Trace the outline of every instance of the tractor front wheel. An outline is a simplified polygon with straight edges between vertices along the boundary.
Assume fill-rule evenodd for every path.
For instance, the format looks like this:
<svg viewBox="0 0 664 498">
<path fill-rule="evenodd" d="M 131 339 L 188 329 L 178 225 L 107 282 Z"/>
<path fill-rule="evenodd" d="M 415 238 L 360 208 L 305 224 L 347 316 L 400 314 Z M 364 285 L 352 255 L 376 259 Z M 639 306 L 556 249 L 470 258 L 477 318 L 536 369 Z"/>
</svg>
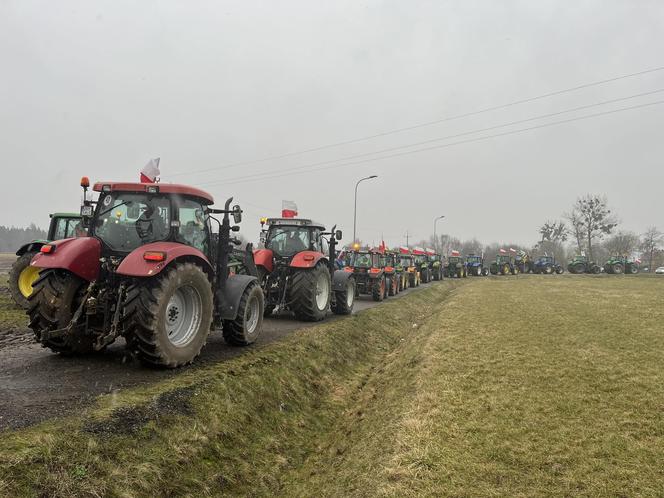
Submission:
<svg viewBox="0 0 664 498">
<path fill-rule="evenodd" d="M 344 290 L 339 291 L 335 291 L 335 300 L 331 307 L 334 314 L 341 315 L 350 315 L 353 309 L 355 297 L 355 280 L 349 277 L 346 282 Z"/>
<path fill-rule="evenodd" d="M 318 321 L 323 320 L 325 316 L 330 303 L 331 293 L 331 282 L 330 273 L 327 267 L 323 264 L 319 264 L 312 269 L 307 269 L 297 270 L 292 277 L 290 291 L 290 307 L 298 320 L 307 321 Z"/>
<path fill-rule="evenodd" d="M 199 267 L 191 263 L 178 264 L 152 279 L 141 280 L 128 290 L 124 317 L 128 348 L 135 353 L 142 362 L 150 365 L 174 368 L 189 364 L 199 355 L 208 338 L 213 318 L 213 300 L 212 287 L 205 272 Z"/>
<path fill-rule="evenodd" d="M 239 304 L 237 317 L 233 320 L 223 320 L 223 336 L 226 343 L 232 346 L 246 346 L 255 342 L 260 334 L 262 328 L 262 324 L 264 313 L 263 305 L 264 301 L 263 291 L 257 283 L 250 283 L 244 291 Z"/>
<path fill-rule="evenodd" d="M 39 269 L 30 265 L 32 258 L 38 253 L 34 252 L 26 252 L 17 258 L 13 264 L 9 273 L 9 279 L 8 284 L 11 296 L 18 305 L 27 310 L 29 305 L 28 299 L 33 291 L 33 285 L 39 276 Z"/>
<path fill-rule="evenodd" d="M 94 336 L 80 332 L 75 327 L 64 336 L 47 339 L 42 339 L 43 332 L 66 328 L 70 323 L 85 294 L 86 282 L 70 272 L 62 270 L 47 270 L 42 272 L 34 284 L 33 291 L 29 298 L 29 326 L 35 334 L 37 340 L 44 346 L 57 353 L 61 353 L 66 355 L 90 353 L 94 351 Z"/>
</svg>

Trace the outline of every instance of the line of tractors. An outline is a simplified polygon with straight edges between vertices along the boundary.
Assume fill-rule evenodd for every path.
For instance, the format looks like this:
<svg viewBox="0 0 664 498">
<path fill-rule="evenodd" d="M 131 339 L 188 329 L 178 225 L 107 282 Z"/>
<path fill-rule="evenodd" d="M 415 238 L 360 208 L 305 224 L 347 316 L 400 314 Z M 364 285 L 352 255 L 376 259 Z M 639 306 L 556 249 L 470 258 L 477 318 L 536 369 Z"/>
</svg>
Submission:
<svg viewBox="0 0 664 498">
<path fill-rule="evenodd" d="M 236 237 L 243 211 L 228 198 L 222 208 L 213 208 L 214 200 L 207 192 L 186 185 L 151 183 L 97 182 L 92 188 L 98 198 L 89 198 L 90 181 L 85 177 L 81 181 L 84 201 L 79 213 L 52 214 L 48 240 L 34 241 L 20 248 L 10 274 L 9 286 L 17 303 L 25 308 L 37 342 L 57 353 L 72 355 L 101 351 L 121 337 L 125 340 L 128 353 L 146 364 L 173 368 L 188 364 L 199 355 L 212 329 L 221 329 L 227 343 L 236 347 L 252 344 L 260 336 L 264 316 L 286 310 L 302 321 L 321 321 L 329 312 L 339 315 L 351 315 L 356 297 L 365 294 L 379 302 L 408 288 L 448 278 L 526 273 L 560 274 L 565 270 L 549 255 L 533 260 L 525 253 L 499 254 L 487 266 L 483 255 L 452 253 L 446 258 L 432 249 L 401 247 L 397 249 L 358 247 L 338 248 L 342 232 L 309 219 L 285 217 L 261 219 L 261 247 L 255 250 L 251 244 L 240 250 L 241 241 Z M 637 272 L 639 266 L 617 257 L 605 266 L 610 273 Z M 597 273 L 598 265 L 578 257 L 567 266 L 572 273 Z"/>
</svg>

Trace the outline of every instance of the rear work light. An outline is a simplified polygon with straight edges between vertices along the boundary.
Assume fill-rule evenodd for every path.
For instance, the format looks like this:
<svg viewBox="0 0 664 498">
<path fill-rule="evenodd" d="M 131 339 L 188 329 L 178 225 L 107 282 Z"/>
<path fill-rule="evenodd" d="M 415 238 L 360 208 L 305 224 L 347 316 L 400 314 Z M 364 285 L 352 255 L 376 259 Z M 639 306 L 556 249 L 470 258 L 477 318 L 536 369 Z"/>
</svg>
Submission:
<svg viewBox="0 0 664 498">
<path fill-rule="evenodd" d="M 160 262 L 165 260 L 166 258 L 166 254 L 165 252 L 157 251 L 146 251 L 143 256 L 144 260 L 154 262 Z"/>
<path fill-rule="evenodd" d="M 52 254 L 55 250 L 55 246 L 53 245 L 46 244 L 41 247 L 40 252 L 46 254 Z"/>
</svg>

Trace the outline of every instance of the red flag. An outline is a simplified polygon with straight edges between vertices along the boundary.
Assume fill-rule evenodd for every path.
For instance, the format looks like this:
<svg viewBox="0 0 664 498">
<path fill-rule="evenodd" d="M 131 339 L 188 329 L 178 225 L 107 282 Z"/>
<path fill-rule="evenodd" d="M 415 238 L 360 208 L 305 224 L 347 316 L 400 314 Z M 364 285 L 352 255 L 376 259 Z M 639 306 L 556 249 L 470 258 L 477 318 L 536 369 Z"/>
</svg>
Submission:
<svg viewBox="0 0 664 498">
<path fill-rule="evenodd" d="M 140 183 L 153 183 L 157 182 L 160 174 L 159 166 L 160 158 L 156 158 L 149 161 L 144 168 L 140 171 Z"/>
<path fill-rule="evenodd" d="M 298 214 L 296 202 L 292 201 L 282 200 L 282 218 L 295 218 Z"/>
</svg>

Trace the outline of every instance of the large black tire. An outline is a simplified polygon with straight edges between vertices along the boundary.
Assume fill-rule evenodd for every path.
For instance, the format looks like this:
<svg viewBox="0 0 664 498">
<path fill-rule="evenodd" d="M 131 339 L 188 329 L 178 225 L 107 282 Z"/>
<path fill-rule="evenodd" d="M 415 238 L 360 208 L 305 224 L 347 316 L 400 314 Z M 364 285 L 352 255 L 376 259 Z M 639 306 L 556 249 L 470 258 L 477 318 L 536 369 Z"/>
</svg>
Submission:
<svg viewBox="0 0 664 498">
<path fill-rule="evenodd" d="M 630 265 L 629 268 L 629 273 L 632 274 L 637 274 L 639 271 L 639 267 L 635 265 Z"/>
<path fill-rule="evenodd" d="M 95 336 L 73 331 L 65 336 L 42 340 L 42 332 L 60 329 L 68 326 L 86 291 L 86 282 L 70 272 L 62 270 L 45 270 L 40 273 L 39 277 L 33 286 L 33 291 L 29 298 L 29 306 L 28 313 L 30 318 L 29 326 L 33 331 L 37 340 L 44 346 L 55 352 L 67 355 L 76 354 L 85 354 L 94 352 Z"/>
<path fill-rule="evenodd" d="M 331 291 L 331 282 L 329 270 L 324 264 L 319 264 L 311 269 L 302 269 L 295 272 L 292 277 L 289 298 L 290 307 L 298 320 L 305 321 L 321 321 L 325 316 L 330 303 Z"/>
<path fill-rule="evenodd" d="M 398 292 L 398 286 L 397 279 L 396 275 L 390 275 L 389 278 L 388 295 L 391 296 L 395 296 Z"/>
<path fill-rule="evenodd" d="M 373 281 L 371 286 L 372 290 L 372 296 L 373 300 L 378 302 L 383 301 L 385 297 L 386 287 L 385 277 L 381 276 Z"/>
<path fill-rule="evenodd" d="M 246 346 L 255 342 L 261 333 L 264 311 L 264 299 L 263 292 L 258 283 L 250 283 L 244 291 L 239 304 L 237 317 L 233 320 L 223 320 L 223 336 L 226 343 L 232 346 Z"/>
<path fill-rule="evenodd" d="M 624 273 L 624 268 L 622 264 L 621 263 L 617 263 L 613 265 L 612 266 L 612 272 L 610 272 L 616 274 L 620 274 Z"/>
<path fill-rule="evenodd" d="M 175 265 L 153 278 L 140 280 L 128 289 L 123 318 L 123 325 L 126 332 L 127 346 L 144 364 L 173 368 L 189 364 L 199 355 L 208 338 L 213 318 L 213 297 L 211 284 L 203 270 L 192 263 L 184 263 Z"/>
<path fill-rule="evenodd" d="M 586 269 L 585 267 L 586 266 L 581 263 L 569 267 L 571 273 L 577 274 L 581 274 L 585 273 Z"/>
<path fill-rule="evenodd" d="M 560 274 L 564 273 L 564 268 L 561 266 L 555 268 L 557 269 L 555 270 L 556 274 Z"/>
<path fill-rule="evenodd" d="M 345 290 L 335 291 L 335 299 L 331 306 L 332 312 L 338 315 L 350 315 L 353 309 L 355 297 L 355 282 L 353 278 L 349 278 L 346 283 Z"/>
<path fill-rule="evenodd" d="M 11 296 L 16 303 L 22 308 L 27 310 L 29 306 L 28 298 L 32 292 L 32 286 L 38 278 L 39 269 L 30 266 L 31 260 L 38 252 L 31 251 L 19 256 L 13 264 L 10 270 L 8 284 Z"/>
</svg>

